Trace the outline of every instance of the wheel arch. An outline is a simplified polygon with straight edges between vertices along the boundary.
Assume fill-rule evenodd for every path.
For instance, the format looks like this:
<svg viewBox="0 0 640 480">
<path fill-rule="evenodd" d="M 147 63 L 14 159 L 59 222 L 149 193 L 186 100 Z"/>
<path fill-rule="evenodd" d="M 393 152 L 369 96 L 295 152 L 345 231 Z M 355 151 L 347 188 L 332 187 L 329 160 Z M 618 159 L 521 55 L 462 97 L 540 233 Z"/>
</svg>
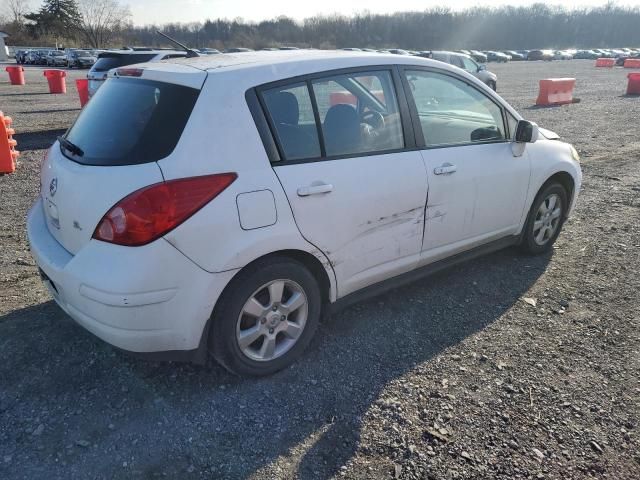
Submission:
<svg viewBox="0 0 640 480">
<path fill-rule="evenodd" d="M 289 258 L 297 261 L 306 267 L 318 282 L 321 291 L 323 303 L 326 305 L 335 299 L 335 286 L 331 281 L 330 274 L 318 257 L 304 250 L 292 249 L 284 249 L 267 253 L 256 258 L 237 271 L 225 288 L 225 291 L 239 274 L 259 262 L 262 262 L 270 258 Z"/>
<path fill-rule="evenodd" d="M 558 171 L 549 177 L 540 187 L 536 193 L 535 197 L 545 188 L 549 185 L 553 183 L 558 183 L 563 186 L 567 194 L 567 199 L 569 203 L 568 208 L 565 209 L 565 220 L 571 210 L 570 206 L 574 196 L 575 184 L 575 180 L 569 172 L 565 171 Z"/>
</svg>

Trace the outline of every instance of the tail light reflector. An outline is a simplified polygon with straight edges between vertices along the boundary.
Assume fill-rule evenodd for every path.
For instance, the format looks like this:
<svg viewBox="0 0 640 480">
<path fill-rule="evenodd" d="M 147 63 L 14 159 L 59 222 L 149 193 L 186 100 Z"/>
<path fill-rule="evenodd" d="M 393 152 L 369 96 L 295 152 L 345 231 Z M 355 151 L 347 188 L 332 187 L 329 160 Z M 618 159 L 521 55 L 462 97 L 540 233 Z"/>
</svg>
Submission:
<svg viewBox="0 0 640 480">
<path fill-rule="evenodd" d="M 121 200 L 108 211 L 97 225 L 93 235 L 94 239 L 125 246 L 142 246 L 164 235 L 182 223 L 226 189 L 237 177 L 237 173 L 223 173 L 219 174 L 166 181 L 137 190 Z"/>
</svg>

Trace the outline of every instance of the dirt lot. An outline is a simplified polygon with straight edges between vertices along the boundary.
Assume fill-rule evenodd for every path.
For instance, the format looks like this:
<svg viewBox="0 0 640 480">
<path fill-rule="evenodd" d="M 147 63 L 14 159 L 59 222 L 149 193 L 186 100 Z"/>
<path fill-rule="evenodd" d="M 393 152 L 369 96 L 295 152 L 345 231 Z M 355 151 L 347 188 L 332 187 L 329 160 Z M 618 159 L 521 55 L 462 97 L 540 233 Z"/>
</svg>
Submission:
<svg viewBox="0 0 640 480">
<path fill-rule="evenodd" d="M 73 85 L 67 95 L 48 95 L 40 69 L 27 72 L 27 87 L 9 87 L 4 76 L 0 88 L 0 109 L 13 117 L 22 156 L 18 173 L 0 180 L 0 479 L 222 478 L 487 479 L 640 479 L 640 261 L 640 98 L 625 97 L 626 72 L 622 70 L 595 69 L 590 61 L 489 65 L 499 76 L 498 91 L 526 116 L 574 143 L 583 156 L 584 184 L 577 209 L 550 256 L 531 258 L 508 249 L 347 309 L 323 325 L 302 361 L 269 379 L 236 379 L 216 365 L 201 367 L 140 361 L 118 352 L 73 323 L 49 298 L 29 257 L 24 217 L 38 190 L 38 168 L 45 149 L 70 125 L 80 106 Z M 576 76 L 579 103 L 559 108 L 533 109 L 539 78 Z M 536 307 L 523 301 L 524 296 L 536 300 Z"/>
</svg>

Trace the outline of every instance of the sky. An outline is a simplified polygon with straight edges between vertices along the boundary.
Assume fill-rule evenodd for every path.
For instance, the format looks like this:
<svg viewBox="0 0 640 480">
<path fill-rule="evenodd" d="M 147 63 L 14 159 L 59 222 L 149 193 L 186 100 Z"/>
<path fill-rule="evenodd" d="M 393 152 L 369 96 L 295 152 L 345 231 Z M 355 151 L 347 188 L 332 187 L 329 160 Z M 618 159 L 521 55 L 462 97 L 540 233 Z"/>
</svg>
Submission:
<svg viewBox="0 0 640 480">
<path fill-rule="evenodd" d="M 119 0 L 124 4 L 129 5 L 134 23 L 140 25 L 156 23 L 204 21 L 208 18 L 226 18 L 231 19 L 240 17 L 248 21 L 258 21 L 284 15 L 297 19 L 301 19 L 318 14 L 326 15 L 336 13 L 347 15 L 367 10 L 373 13 L 390 13 L 398 11 L 422 10 L 437 6 L 447 6 L 452 9 L 462 9 L 475 6 L 526 5 L 536 2 L 525 0 L 488 0 L 481 2 L 474 0 L 449 0 L 445 2 L 418 0 L 323 0 L 319 2 L 305 0 L 139 0 Z M 575 2 L 552 0 L 543 3 L 562 5 L 568 8 L 574 8 L 580 6 L 598 6 L 604 4 L 607 0 L 579 0 Z M 640 0 L 623 0 L 615 3 L 622 5 L 631 5 L 640 6 Z"/>
</svg>

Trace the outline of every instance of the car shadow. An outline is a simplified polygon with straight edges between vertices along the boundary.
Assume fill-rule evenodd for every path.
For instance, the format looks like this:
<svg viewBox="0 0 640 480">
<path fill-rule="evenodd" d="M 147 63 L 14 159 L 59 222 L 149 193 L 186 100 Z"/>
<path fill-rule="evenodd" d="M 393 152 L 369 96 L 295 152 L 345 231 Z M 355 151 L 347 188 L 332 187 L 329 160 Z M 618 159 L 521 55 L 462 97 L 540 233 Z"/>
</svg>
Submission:
<svg viewBox="0 0 640 480">
<path fill-rule="evenodd" d="M 17 142 L 17 149 L 21 151 L 47 149 L 56 141 L 57 137 L 63 135 L 68 129 L 50 129 L 48 130 L 16 133 L 12 136 Z"/>
<path fill-rule="evenodd" d="M 274 463 L 283 456 L 295 457 L 297 471 L 285 476 L 325 479 L 336 475 L 357 449 L 363 417 L 387 385 L 496 321 L 519 300 L 545 270 L 552 256 L 527 257 L 510 248 L 472 261 L 350 307 L 338 313 L 322 325 L 304 356 L 293 366 L 268 378 L 252 379 L 235 377 L 213 363 L 205 367 L 182 364 L 143 361 L 119 352 L 76 325 L 51 302 L 17 310 L 0 317 L 0 373 L 6 393 L 0 396 L 0 410 L 7 418 L 57 405 L 38 442 L 42 444 L 50 435 L 56 446 L 46 445 L 22 461 L 19 452 L 13 464 L 44 466 L 46 453 L 59 451 L 58 445 L 72 445 L 65 454 L 66 463 L 82 469 L 85 475 L 123 476 L 123 461 L 144 478 L 165 475 L 169 477 L 246 478 L 258 472 L 275 478 Z M 20 432 L 5 434 L 5 443 L 19 442 Z M 73 448 L 79 439 L 95 444 L 96 448 Z M 47 464 L 56 474 L 64 472 L 64 466 Z"/>
</svg>

